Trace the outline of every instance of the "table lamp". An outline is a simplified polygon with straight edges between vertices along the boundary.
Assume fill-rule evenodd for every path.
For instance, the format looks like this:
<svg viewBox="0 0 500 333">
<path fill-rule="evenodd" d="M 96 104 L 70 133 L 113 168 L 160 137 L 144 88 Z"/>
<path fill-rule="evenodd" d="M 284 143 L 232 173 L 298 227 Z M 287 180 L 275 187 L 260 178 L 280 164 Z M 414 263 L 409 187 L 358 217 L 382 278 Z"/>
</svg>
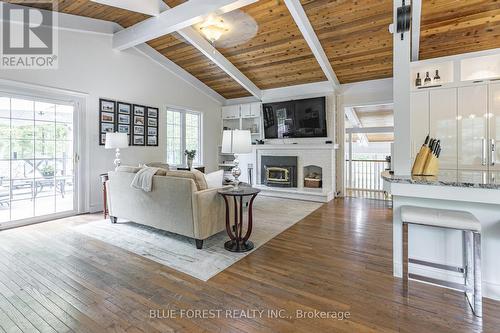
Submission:
<svg viewBox="0 0 500 333">
<path fill-rule="evenodd" d="M 120 156 L 120 148 L 125 148 L 129 146 L 128 142 L 129 142 L 128 136 L 127 133 L 120 133 L 116 132 L 114 133 L 108 132 L 107 134 L 106 132 L 105 144 L 105 148 L 108 149 L 116 149 L 115 159 L 114 162 L 115 166 L 115 170 L 119 167 L 121 163 Z"/>
<path fill-rule="evenodd" d="M 234 185 L 233 190 L 239 190 L 239 179 L 238 179 L 241 174 L 241 169 L 239 168 L 239 164 L 238 155 L 252 152 L 251 137 L 251 132 L 248 130 L 224 130 L 223 133 L 222 146 L 221 153 L 233 153 L 235 157 L 234 162 L 234 166 L 231 171 L 234 178 Z"/>
</svg>

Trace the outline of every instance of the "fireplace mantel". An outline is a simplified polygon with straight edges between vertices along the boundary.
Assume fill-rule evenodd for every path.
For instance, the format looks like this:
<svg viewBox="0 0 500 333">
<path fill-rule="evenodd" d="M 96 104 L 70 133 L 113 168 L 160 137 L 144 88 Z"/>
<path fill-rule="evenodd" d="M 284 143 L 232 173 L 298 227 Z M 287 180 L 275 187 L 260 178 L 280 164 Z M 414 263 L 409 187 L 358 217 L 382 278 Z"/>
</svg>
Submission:
<svg viewBox="0 0 500 333">
<path fill-rule="evenodd" d="M 256 150 L 312 150 L 310 149 L 317 150 L 335 150 L 339 148 L 339 144 L 316 144 L 312 145 L 296 144 L 263 144 L 261 145 L 255 145 L 252 147 Z"/>
</svg>

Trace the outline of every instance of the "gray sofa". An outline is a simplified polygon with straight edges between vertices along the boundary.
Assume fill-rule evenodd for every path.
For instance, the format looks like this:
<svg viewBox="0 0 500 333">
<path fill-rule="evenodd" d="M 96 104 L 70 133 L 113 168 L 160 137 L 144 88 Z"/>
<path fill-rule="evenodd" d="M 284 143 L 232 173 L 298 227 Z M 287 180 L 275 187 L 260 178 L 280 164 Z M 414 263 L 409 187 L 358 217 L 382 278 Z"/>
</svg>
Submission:
<svg viewBox="0 0 500 333">
<path fill-rule="evenodd" d="M 121 167 L 116 171 L 108 172 L 109 180 L 106 184 L 109 214 L 113 223 L 119 218 L 186 236 L 195 239 L 197 248 L 201 249 L 203 245 L 203 240 L 225 229 L 225 208 L 223 198 L 217 193 L 218 188 L 207 189 L 205 181 L 202 174 L 189 171 L 172 171 L 162 170 L 161 175 L 153 175 L 153 185 L 151 193 L 130 187 L 138 168 L 125 168 Z"/>
</svg>

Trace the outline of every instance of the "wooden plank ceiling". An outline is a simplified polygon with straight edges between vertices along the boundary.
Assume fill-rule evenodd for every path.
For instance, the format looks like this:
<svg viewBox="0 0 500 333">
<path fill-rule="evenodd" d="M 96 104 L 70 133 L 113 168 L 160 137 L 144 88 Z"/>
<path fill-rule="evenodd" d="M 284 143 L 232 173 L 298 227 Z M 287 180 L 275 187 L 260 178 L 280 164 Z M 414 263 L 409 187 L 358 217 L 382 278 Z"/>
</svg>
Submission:
<svg viewBox="0 0 500 333">
<path fill-rule="evenodd" d="M 387 29 L 392 20 L 392 0 L 301 0 L 304 9 L 341 83 L 347 83 L 392 77 L 392 36 Z M 261 89 L 266 89 L 327 80 L 282 0 L 261 0 L 241 9 L 258 23 L 258 32 L 254 37 L 240 45 L 218 49 L 224 56 Z M 420 58 L 425 59 L 500 47 L 500 9 L 498 0 L 423 0 L 420 51 Z M 250 96 L 247 91 L 194 47 L 184 41 L 179 34 L 174 33 L 152 40 L 148 44 L 226 98 Z M 59 12 L 112 21 L 127 27 L 145 19 L 149 16 L 95 3 L 88 0 L 57 0 Z M 34 0 L 11 0 L 5 2 L 33 5 Z M 172 8 L 186 0 L 164 0 Z"/>
<path fill-rule="evenodd" d="M 422 5 L 421 36 L 419 57 L 421 60 L 489 49 L 500 47 L 500 1 L 494 0 L 423 0 Z"/>
</svg>

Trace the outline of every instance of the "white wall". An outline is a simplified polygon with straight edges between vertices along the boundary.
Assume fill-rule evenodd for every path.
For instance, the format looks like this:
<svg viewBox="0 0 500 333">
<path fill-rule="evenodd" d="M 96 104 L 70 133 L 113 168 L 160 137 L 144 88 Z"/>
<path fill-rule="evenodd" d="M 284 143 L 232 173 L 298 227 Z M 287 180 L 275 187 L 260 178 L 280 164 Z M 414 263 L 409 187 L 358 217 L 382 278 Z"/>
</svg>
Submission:
<svg viewBox="0 0 500 333">
<path fill-rule="evenodd" d="M 81 131 L 88 137 L 88 150 L 90 162 L 89 174 L 90 188 L 90 207 L 93 212 L 102 208 L 102 188 L 98 175 L 113 168 L 114 152 L 98 145 L 99 140 L 98 101 L 100 97 L 151 106 L 160 107 L 159 147 L 132 147 L 122 150 L 122 163 L 133 165 L 143 162 L 154 161 L 164 161 L 166 157 L 165 145 L 166 141 L 165 109 L 167 105 L 176 105 L 203 112 L 204 117 L 203 146 L 204 163 L 208 171 L 216 169 L 217 146 L 220 139 L 220 105 L 159 65 L 133 49 L 124 52 L 114 51 L 111 47 L 111 35 L 59 30 L 59 70 L 1 70 L 0 78 L 77 91 L 87 93 L 86 110 L 86 120 Z"/>
</svg>

